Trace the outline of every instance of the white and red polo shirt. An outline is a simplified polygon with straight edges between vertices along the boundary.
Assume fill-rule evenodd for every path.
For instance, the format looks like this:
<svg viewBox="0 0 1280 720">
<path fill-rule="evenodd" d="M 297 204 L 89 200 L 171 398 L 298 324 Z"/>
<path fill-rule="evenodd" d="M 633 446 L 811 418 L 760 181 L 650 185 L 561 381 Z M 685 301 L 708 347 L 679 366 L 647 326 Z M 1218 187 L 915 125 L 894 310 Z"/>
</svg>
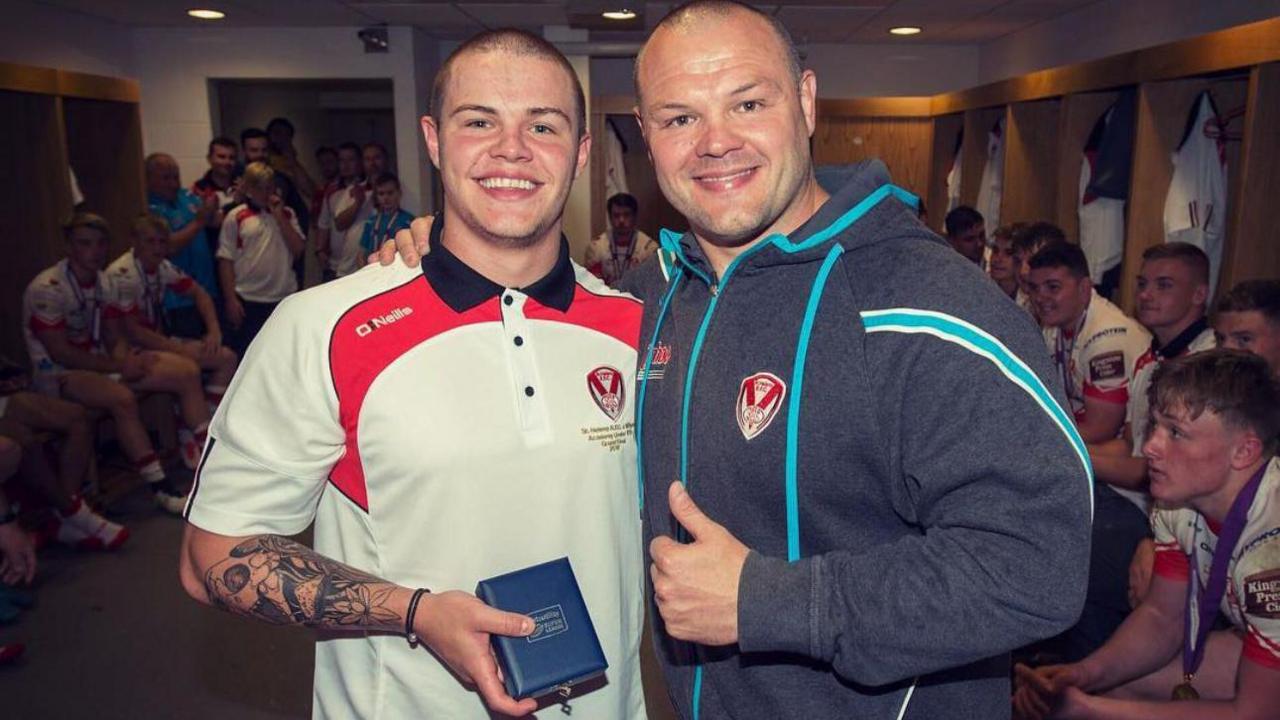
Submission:
<svg viewBox="0 0 1280 720">
<path fill-rule="evenodd" d="M 1220 609 L 1235 628 L 1244 634 L 1242 657 L 1274 670 L 1280 669 L 1280 459 L 1272 458 L 1247 516 L 1246 526 L 1229 560 L 1227 588 Z M 1200 582 L 1207 584 L 1218 539 L 1219 526 L 1190 508 L 1169 509 L 1157 508 L 1152 517 L 1155 546 L 1154 574 L 1176 581 L 1191 582 L 1193 565 L 1197 570 Z M 1189 593 L 1193 629 L 1198 617 L 1198 593 Z"/>
<path fill-rule="evenodd" d="M 105 272 L 110 286 L 108 305 L 112 313 L 120 316 L 135 315 L 144 326 L 153 330 L 161 330 L 163 315 L 163 301 L 166 290 L 182 295 L 190 292 L 195 283 L 192 278 L 167 259 L 162 259 L 155 272 L 147 272 L 131 249 L 109 264 Z"/>
<path fill-rule="evenodd" d="M 113 312 L 109 306 L 110 284 L 104 273 L 98 272 L 94 283 L 87 285 L 79 281 L 70 268 L 68 260 L 64 259 L 40 273 L 28 284 L 23 297 L 23 331 L 34 374 L 58 374 L 67 370 L 55 362 L 37 335 L 39 331 L 60 329 L 65 331 L 68 342 L 73 346 L 89 352 L 105 353 L 102 342 L 102 321 Z"/>
<path fill-rule="evenodd" d="M 1149 349 L 1151 336 L 1142 325 L 1100 295 L 1094 290 L 1084 315 L 1076 328 L 1070 331 L 1054 327 L 1044 328 L 1044 336 L 1060 373 L 1077 423 L 1084 421 L 1084 398 L 1088 397 L 1124 406 L 1128 404 L 1130 384 L 1135 374 L 1137 360 Z"/>
<path fill-rule="evenodd" d="M 235 292 L 245 300 L 262 303 L 275 303 L 297 291 L 297 280 L 292 268 L 293 259 L 278 222 L 270 211 L 248 204 L 241 204 L 228 211 L 220 232 L 217 258 L 233 261 L 235 274 Z M 284 210 L 294 230 L 303 235 L 293 210 L 285 206 Z"/>
<path fill-rule="evenodd" d="M 298 533 L 314 521 L 316 551 L 406 587 L 473 592 L 477 581 L 560 557 L 569 557 L 609 664 L 607 685 L 570 700 L 576 716 L 591 718 L 643 718 L 644 710 L 638 660 L 642 620 L 643 569 L 634 436 L 634 392 L 641 303 L 611 289 L 569 260 L 567 242 L 552 273 L 525 289 L 502 288 L 469 268 L 440 243 L 438 221 L 421 268 L 375 266 L 293 296 L 279 306 L 249 350 L 216 415 L 186 514 L 191 524 L 225 536 Z M 317 717 L 405 718 L 410 717 L 489 718 L 479 696 L 464 686 L 425 648 L 412 648 L 398 635 L 357 635 L 318 641 L 313 710 Z M 561 717 L 554 705 L 538 716 Z"/>
<path fill-rule="evenodd" d="M 317 222 L 318 228 L 329 231 L 329 269 L 340 277 L 356 272 L 363 266 L 364 255 L 361 244 L 365 223 L 373 211 L 374 191 L 366 186 L 366 194 L 353 222 L 345 231 L 338 230 L 335 224 L 337 216 L 349 209 L 355 202 L 352 190 L 354 185 L 338 188 L 326 194 L 322 206 L 320 217 Z"/>
</svg>

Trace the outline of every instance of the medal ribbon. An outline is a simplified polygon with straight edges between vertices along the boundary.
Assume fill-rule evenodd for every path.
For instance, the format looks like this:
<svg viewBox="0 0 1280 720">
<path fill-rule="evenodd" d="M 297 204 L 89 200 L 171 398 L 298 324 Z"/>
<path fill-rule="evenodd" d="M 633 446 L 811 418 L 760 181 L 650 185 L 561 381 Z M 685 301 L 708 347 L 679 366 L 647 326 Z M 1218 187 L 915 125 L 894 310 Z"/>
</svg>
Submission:
<svg viewBox="0 0 1280 720">
<path fill-rule="evenodd" d="M 89 315 L 88 322 L 90 332 L 91 346 L 97 347 L 101 337 L 101 301 L 98 281 L 96 276 L 92 296 L 87 298 L 78 279 L 71 270 L 69 262 L 64 268 L 65 276 L 77 300 L 78 308 L 81 312 L 87 311 Z"/>
<path fill-rule="evenodd" d="M 1207 586 L 1201 585 L 1193 551 L 1191 558 L 1194 582 L 1189 584 L 1185 619 L 1182 661 L 1184 676 L 1193 676 L 1203 658 L 1204 643 L 1225 593 L 1228 567 L 1232 553 L 1242 534 L 1247 521 L 1249 511 L 1270 462 L 1264 462 L 1241 490 L 1231 507 L 1221 527 L 1214 553 Z M 1198 623 L 1192 637 L 1192 592 L 1198 600 L 1196 611 Z"/>
</svg>

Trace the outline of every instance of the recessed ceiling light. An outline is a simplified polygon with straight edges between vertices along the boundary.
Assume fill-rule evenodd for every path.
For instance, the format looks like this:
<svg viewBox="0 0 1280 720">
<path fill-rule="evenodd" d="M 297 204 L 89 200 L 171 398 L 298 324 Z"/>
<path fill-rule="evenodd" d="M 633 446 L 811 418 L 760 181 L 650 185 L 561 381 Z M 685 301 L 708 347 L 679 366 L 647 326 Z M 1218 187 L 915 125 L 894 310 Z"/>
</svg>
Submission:
<svg viewBox="0 0 1280 720">
<path fill-rule="evenodd" d="M 191 17 L 204 20 L 217 20 L 225 18 L 225 13 L 216 10 L 208 9 L 191 9 L 186 12 Z"/>
<path fill-rule="evenodd" d="M 922 28 L 914 26 L 902 26 L 900 27 L 889 28 L 889 33 L 894 35 L 905 36 L 918 34 L 922 32 Z"/>
<path fill-rule="evenodd" d="M 629 9 L 623 8 L 624 9 L 603 12 L 602 16 L 607 19 L 616 20 L 630 20 L 636 18 L 637 14 L 633 11 Z"/>
</svg>

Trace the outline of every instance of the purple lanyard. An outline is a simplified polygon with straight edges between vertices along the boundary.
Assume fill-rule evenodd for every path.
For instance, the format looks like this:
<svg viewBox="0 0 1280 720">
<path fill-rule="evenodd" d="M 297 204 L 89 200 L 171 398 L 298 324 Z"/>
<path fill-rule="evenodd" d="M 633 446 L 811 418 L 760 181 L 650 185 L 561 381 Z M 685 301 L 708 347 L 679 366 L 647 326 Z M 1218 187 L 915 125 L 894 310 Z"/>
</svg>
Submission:
<svg viewBox="0 0 1280 720">
<path fill-rule="evenodd" d="M 1184 675 L 1191 676 L 1196 672 L 1203 656 L 1205 639 L 1217 613 L 1226 589 L 1227 571 L 1233 551 L 1242 534 L 1248 519 L 1248 513 L 1270 462 L 1263 464 L 1243 487 L 1231 507 L 1220 529 L 1212 561 L 1208 583 L 1205 587 L 1200 584 L 1198 565 L 1195 560 L 1194 547 L 1190 556 L 1193 582 L 1189 583 L 1184 626 L 1184 644 L 1182 658 Z M 1198 622 L 1193 643 L 1191 621 L 1193 592 L 1198 599 L 1197 616 Z"/>
</svg>

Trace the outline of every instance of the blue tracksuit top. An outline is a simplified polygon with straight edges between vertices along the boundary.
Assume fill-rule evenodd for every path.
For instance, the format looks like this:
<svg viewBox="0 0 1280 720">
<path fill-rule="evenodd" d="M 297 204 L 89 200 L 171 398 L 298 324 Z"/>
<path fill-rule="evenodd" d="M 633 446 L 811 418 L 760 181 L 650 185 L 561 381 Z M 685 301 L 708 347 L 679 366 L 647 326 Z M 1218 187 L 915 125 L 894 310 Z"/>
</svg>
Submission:
<svg viewBox="0 0 1280 720">
<path fill-rule="evenodd" d="M 676 535 L 667 504 L 668 484 L 679 477 L 702 509 L 752 549 L 741 576 L 738 645 L 697 648 L 667 637 L 654 607 L 656 649 L 680 716 L 700 720 L 720 718 L 998 718 L 1010 715 L 1008 651 L 1067 629 L 1079 615 L 1085 594 L 1090 534 L 1092 473 L 1039 331 L 1031 319 L 974 266 L 916 220 L 913 197 L 891 185 L 884 164 L 870 160 L 847 170 L 840 186 L 817 214 L 788 237 L 772 236 L 749 248 L 717 279 L 692 235 L 663 234 L 663 246 L 673 256 L 667 277 L 637 289 L 646 296 L 638 403 L 639 467 L 646 543 L 658 534 Z"/>
</svg>

